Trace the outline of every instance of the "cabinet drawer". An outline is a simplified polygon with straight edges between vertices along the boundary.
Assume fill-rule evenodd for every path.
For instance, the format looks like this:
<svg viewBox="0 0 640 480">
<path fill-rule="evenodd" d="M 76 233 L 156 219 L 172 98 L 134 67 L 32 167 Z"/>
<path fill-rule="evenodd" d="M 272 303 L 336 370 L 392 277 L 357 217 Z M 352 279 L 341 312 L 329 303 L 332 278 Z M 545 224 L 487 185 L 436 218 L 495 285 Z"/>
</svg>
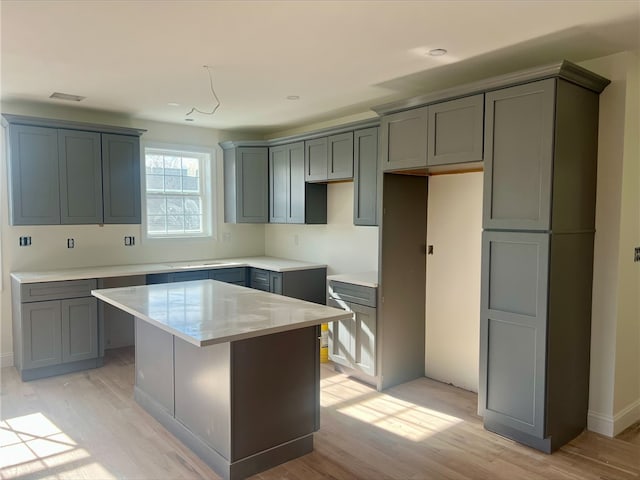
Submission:
<svg viewBox="0 0 640 480">
<path fill-rule="evenodd" d="M 329 281 L 328 290 L 328 305 L 333 306 L 338 306 L 338 308 L 343 308 L 340 304 L 340 302 L 351 302 L 356 304 L 374 307 L 376 306 L 376 289 L 374 288 L 353 284 L 334 281 Z"/>
<path fill-rule="evenodd" d="M 256 289 L 266 291 L 270 291 L 270 282 L 269 271 L 265 270 L 252 268 L 251 271 L 250 283 L 250 287 Z"/>
<path fill-rule="evenodd" d="M 229 283 L 234 283 L 239 284 L 244 286 L 246 283 L 246 271 L 244 267 L 238 268 L 232 268 L 218 269 L 209 271 L 209 278 L 211 279 Z"/>
<path fill-rule="evenodd" d="M 21 284 L 21 303 L 74 298 L 87 297 L 91 297 L 91 290 L 97 288 L 97 283 L 95 279 L 88 279 L 84 280 L 63 281 Z"/>
</svg>

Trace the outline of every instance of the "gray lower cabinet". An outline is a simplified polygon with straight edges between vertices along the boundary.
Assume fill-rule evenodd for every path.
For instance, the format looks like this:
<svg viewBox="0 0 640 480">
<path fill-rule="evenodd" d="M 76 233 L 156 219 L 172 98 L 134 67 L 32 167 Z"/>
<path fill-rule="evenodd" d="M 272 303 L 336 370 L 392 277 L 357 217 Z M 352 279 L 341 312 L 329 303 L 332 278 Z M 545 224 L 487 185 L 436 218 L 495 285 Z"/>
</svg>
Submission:
<svg viewBox="0 0 640 480">
<path fill-rule="evenodd" d="M 471 96 L 435 104 L 428 106 L 427 166 L 434 166 L 463 163 L 479 162 L 483 161 L 484 111 L 484 94 Z"/>
<path fill-rule="evenodd" d="M 354 132 L 354 210 L 353 221 L 354 225 L 374 226 L 378 225 L 377 213 L 378 189 L 378 128 L 374 127 Z"/>
<path fill-rule="evenodd" d="M 386 115 L 381 120 L 381 148 L 380 157 L 383 171 L 395 171 L 427 168 L 427 107 L 414 109 Z"/>
<path fill-rule="evenodd" d="M 328 286 L 327 305 L 352 312 L 352 318 L 346 320 L 329 323 L 329 336 L 328 341 L 329 357 L 334 363 L 349 368 L 351 373 L 370 383 L 375 383 L 376 367 L 377 316 L 376 305 L 377 289 L 373 288 L 330 280 Z"/>
<path fill-rule="evenodd" d="M 269 160 L 267 147 L 237 147 L 224 145 L 224 221 L 228 223 L 268 223 L 269 213 L 268 207 L 269 203 L 269 179 L 268 170 Z"/>
<path fill-rule="evenodd" d="M 310 224 L 321 224 L 326 223 L 326 185 L 305 183 L 305 147 L 303 142 L 272 147 L 269 150 L 269 223 Z"/>
<path fill-rule="evenodd" d="M 291 271 L 277 272 L 264 269 L 251 267 L 249 275 L 249 287 L 268 292 L 321 304 L 325 304 L 326 298 L 326 267 Z"/>
<path fill-rule="evenodd" d="M 146 275 L 146 285 L 201 280 L 210 279 L 243 286 L 247 285 L 246 277 L 247 275 L 247 267 L 233 267 L 231 268 L 222 268 L 206 270 L 194 270 L 178 272 L 159 273 Z"/>
<path fill-rule="evenodd" d="M 96 280 L 79 280 L 75 281 L 52 282 L 29 284 L 19 284 L 14 280 L 12 286 L 14 349 L 14 362 L 21 375 L 22 380 L 30 380 L 102 366 L 102 359 L 99 355 L 98 344 L 99 336 L 97 300 L 90 295 L 90 290 L 96 288 Z"/>
<path fill-rule="evenodd" d="M 140 154 L 139 137 L 142 130 L 97 125 L 3 114 L 9 133 L 9 167 L 10 217 L 12 225 L 29 225 L 127 223 L 140 224 Z"/>
</svg>

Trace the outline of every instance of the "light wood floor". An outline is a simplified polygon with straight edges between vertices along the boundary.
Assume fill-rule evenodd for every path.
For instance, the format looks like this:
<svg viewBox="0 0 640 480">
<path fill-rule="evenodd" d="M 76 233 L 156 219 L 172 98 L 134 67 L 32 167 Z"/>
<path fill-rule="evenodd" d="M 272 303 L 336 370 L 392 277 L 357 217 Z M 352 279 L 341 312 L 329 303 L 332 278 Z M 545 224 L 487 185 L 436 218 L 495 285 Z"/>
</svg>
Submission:
<svg viewBox="0 0 640 480">
<path fill-rule="evenodd" d="M 260 480 L 367 479 L 459 479 L 640 479 L 640 433 L 631 429 L 625 440 L 606 438 L 588 431 L 550 457 L 484 430 L 476 411 L 477 398 L 474 394 L 423 378 L 381 393 L 335 372 L 328 365 L 322 367 L 321 430 L 315 434 L 315 452 L 255 476 Z M 134 374 L 132 348 L 109 351 L 106 366 L 100 369 L 30 382 L 21 383 L 14 368 L 2 369 L 0 452 L 0 474 L 3 479 L 51 478 L 72 479 L 213 479 L 218 478 L 207 466 L 169 434 L 133 401 L 132 392 Z"/>
</svg>

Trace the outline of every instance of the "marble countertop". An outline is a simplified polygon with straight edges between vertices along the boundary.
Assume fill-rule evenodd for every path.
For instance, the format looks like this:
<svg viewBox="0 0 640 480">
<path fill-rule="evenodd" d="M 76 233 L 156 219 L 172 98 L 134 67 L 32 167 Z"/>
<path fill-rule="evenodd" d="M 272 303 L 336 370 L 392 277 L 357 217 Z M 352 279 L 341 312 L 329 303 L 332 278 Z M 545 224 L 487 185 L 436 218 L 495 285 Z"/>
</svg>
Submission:
<svg viewBox="0 0 640 480">
<path fill-rule="evenodd" d="M 340 282 L 353 284 L 367 287 L 376 288 L 378 287 L 378 271 L 370 271 L 368 272 L 364 272 L 343 274 L 329 275 L 327 277 L 327 281 L 331 280 Z"/>
<path fill-rule="evenodd" d="M 212 280 L 196 281 L 94 290 L 92 294 L 99 299 L 146 321 L 163 330 L 197 346 L 206 346 L 287 331 L 351 317 L 350 312 L 296 299 Z"/>
<path fill-rule="evenodd" d="M 244 257 L 224 259 L 198 260 L 191 261 L 125 265 L 86 267 L 45 271 L 12 272 L 11 276 L 20 283 L 30 283 L 114 277 L 195 270 L 237 267 L 243 267 L 247 266 L 281 272 L 319 268 L 324 268 L 326 265 L 272 257 L 263 256 L 259 257 Z"/>
</svg>

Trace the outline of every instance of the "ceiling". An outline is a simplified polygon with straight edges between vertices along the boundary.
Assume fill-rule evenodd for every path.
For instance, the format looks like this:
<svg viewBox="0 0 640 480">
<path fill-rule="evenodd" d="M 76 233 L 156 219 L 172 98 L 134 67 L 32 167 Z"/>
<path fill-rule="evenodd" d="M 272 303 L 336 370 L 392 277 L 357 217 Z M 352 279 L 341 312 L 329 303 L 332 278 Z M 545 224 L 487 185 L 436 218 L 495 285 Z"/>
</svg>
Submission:
<svg viewBox="0 0 640 480">
<path fill-rule="evenodd" d="M 608 0 L 528 1 L 300 1 L 42 0 L 1 0 L 1 100 L 60 103 L 47 97 L 55 91 L 87 97 L 73 106 L 115 112 L 132 117 L 185 124 L 185 118 L 193 118 L 192 125 L 267 133 L 366 111 L 371 106 L 495 75 L 565 59 L 577 61 L 640 48 L 640 2 Z M 214 87 L 221 103 L 215 115 L 185 114 L 194 107 L 209 112 L 214 106 L 205 65 L 210 65 Z M 449 52 L 440 58 L 424 55 L 432 48 L 444 48 Z M 287 100 L 290 95 L 300 96 L 299 100 Z"/>
</svg>

